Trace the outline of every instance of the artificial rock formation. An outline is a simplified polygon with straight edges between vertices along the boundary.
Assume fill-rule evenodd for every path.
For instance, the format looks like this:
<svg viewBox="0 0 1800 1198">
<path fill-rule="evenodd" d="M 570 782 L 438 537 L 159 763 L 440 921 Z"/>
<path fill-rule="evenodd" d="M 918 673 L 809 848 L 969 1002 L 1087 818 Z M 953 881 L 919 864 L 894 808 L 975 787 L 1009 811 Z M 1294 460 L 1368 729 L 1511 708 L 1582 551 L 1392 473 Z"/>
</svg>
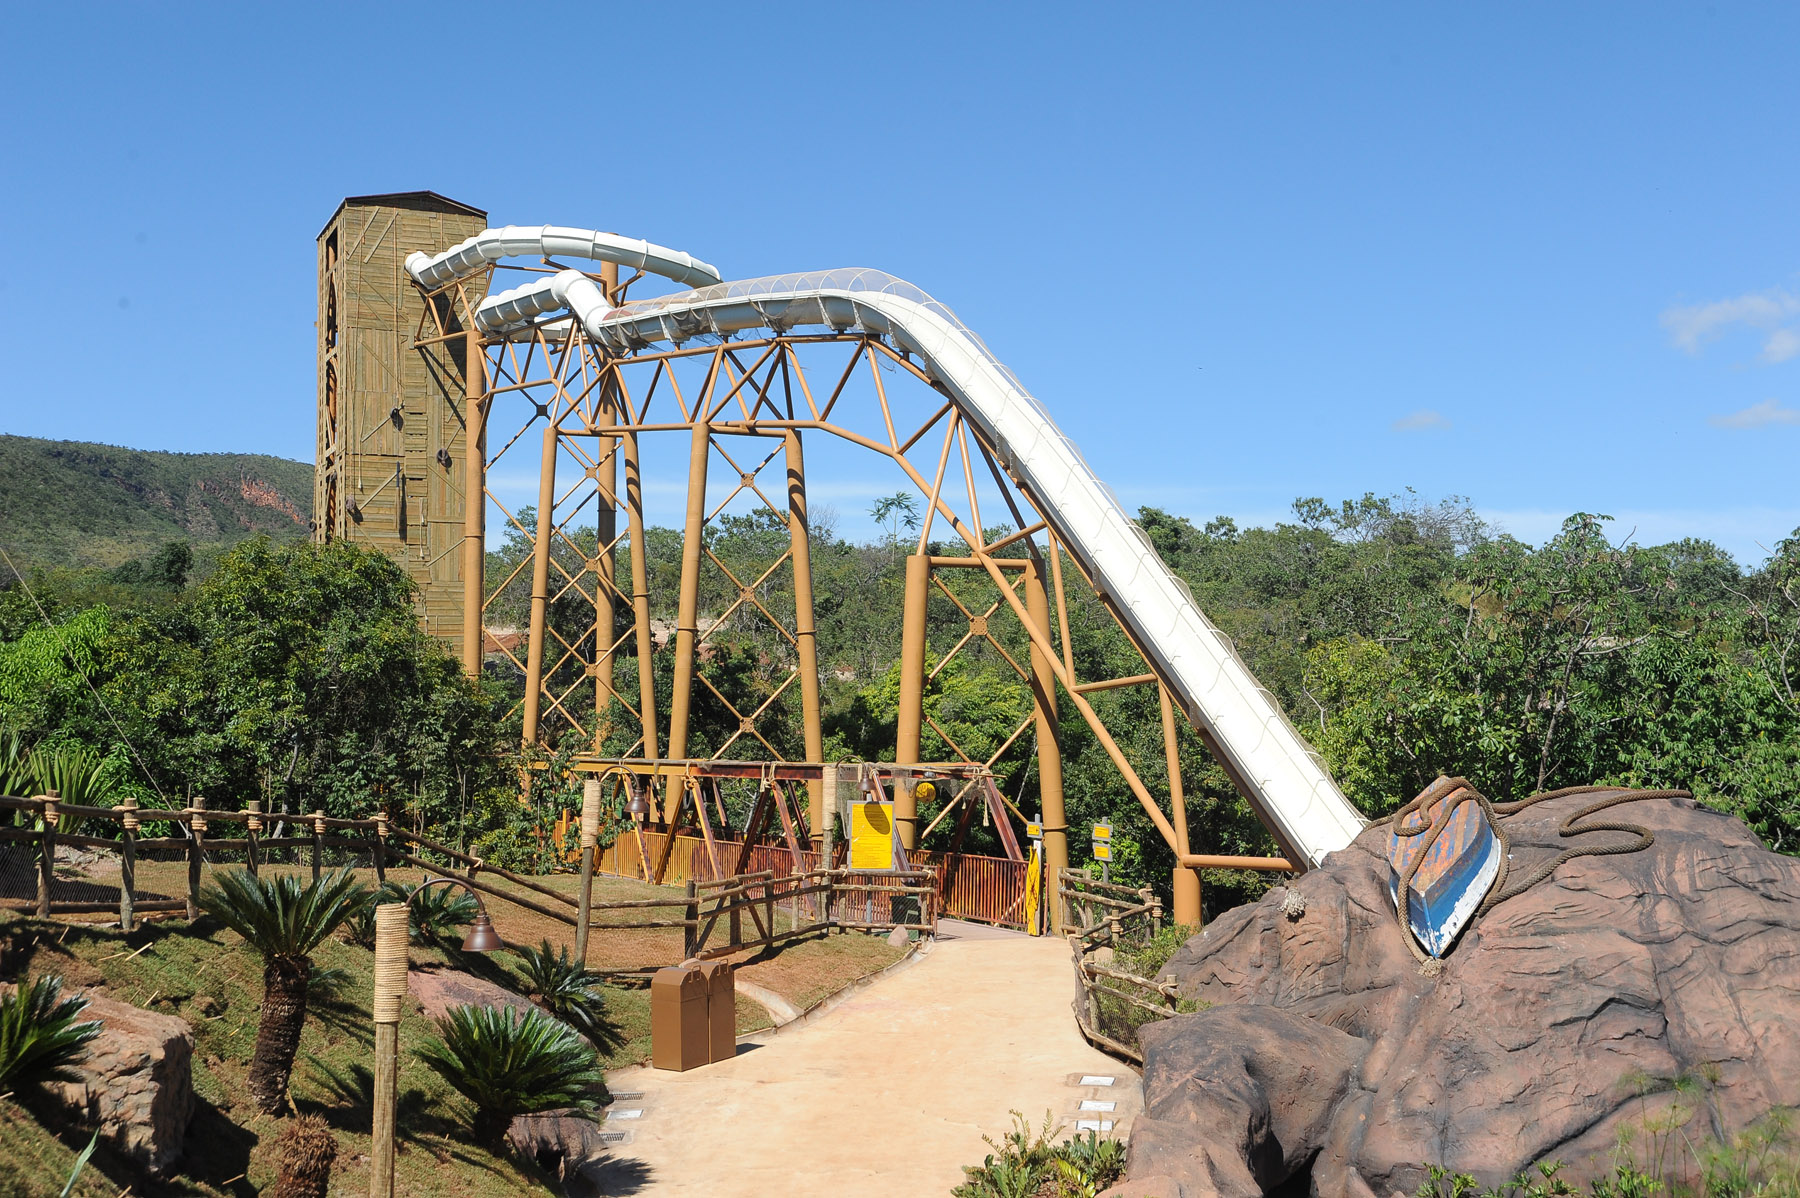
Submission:
<svg viewBox="0 0 1800 1198">
<path fill-rule="evenodd" d="M 1287 888 L 1221 917 L 1174 955 L 1166 969 L 1186 993 L 1213 1006 L 1144 1028 L 1146 1113 L 1133 1125 L 1128 1181 L 1111 1193 L 1141 1198 L 1251 1198 L 1283 1185 L 1326 1196 L 1412 1193 L 1434 1162 L 1497 1184 L 1540 1161 L 1561 1160 L 1575 1182 L 1608 1170 L 1622 1131 L 1681 1106 L 1695 1142 L 1737 1131 L 1776 1108 L 1800 1104 L 1800 860 L 1768 852 L 1740 822 L 1683 800 L 1655 799 L 1614 807 L 1601 817 L 1643 824 L 1657 840 L 1646 852 L 1567 861 L 1550 878 L 1477 919 L 1434 975 L 1422 970 L 1404 941 L 1387 889 L 1386 828 L 1375 828 Z M 1553 799 L 1507 819 L 1515 879 L 1575 843 L 1629 843 L 1630 834 L 1602 831 L 1563 841 L 1556 830 L 1566 817 L 1603 794 Z M 1667 1082 L 1684 1074 L 1700 1085 L 1679 1094 Z"/>
<path fill-rule="evenodd" d="M 102 1033 L 87 1045 L 87 1059 L 72 1067 L 80 1081 L 47 1084 L 46 1093 L 77 1115 L 85 1126 L 99 1127 L 103 1139 L 122 1157 L 152 1177 L 163 1177 L 181 1157 L 187 1129 L 195 1108 L 191 1071 L 192 1031 L 185 1019 L 152 1012 L 88 992 L 81 1020 L 102 1022 Z"/>
</svg>

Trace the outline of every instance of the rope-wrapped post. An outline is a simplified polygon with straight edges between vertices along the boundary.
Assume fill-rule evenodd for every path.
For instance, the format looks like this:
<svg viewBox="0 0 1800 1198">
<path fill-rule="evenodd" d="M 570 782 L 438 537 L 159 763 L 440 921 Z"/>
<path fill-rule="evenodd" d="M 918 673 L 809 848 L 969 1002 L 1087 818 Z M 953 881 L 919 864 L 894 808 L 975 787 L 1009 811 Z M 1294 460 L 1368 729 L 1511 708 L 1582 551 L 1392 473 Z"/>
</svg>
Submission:
<svg viewBox="0 0 1800 1198">
<path fill-rule="evenodd" d="M 311 861 L 312 875 L 314 882 L 319 882 L 321 874 L 322 840 L 326 830 L 325 815 L 323 809 L 317 809 L 313 814 L 311 822 L 312 828 Z"/>
<path fill-rule="evenodd" d="M 385 883 L 385 855 L 388 832 L 388 818 L 385 811 L 378 811 L 374 817 L 376 825 L 376 837 L 373 850 L 373 864 L 378 884 Z"/>
<path fill-rule="evenodd" d="M 253 878 L 258 875 L 259 864 L 258 838 L 262 827 L 261 810 L 261 800 L 253 797 L 249 800 L 246 824 L 246 856 L 247 868 Z"/>
<path fill-rule="evenodd" d="M 592 888 L 600 815 L 602 783 L 599 777 L 590 777 L 584 780 L 580 828 L 581 876 L 575 951 L 576 959 L 586 966 L 591 913 Z"/>
<path fill-rule="evenodd" d="M 370 1182 L 370 1198 L 392 1198 L 394 1191 L 395 1133 L 398 1062 L 398 1035 L 402 1003 L 407 990 L 408 908 L 405 903 L 384 903 L 375 908 L 375 953 L 372 1012 L 375 1031 L 374 1090 Z"/>
<path fill-rule="evenodd" d="M 121 846 L 120 925 L 123 932 L 129 933 L 135 929 L 134 902 L 136 841 L 140 826 L 137 799 L 127 796 L 120 806 Z"/>
<path fill-rule="evenodd" d="M 59 802 L 56 790 L 52 790 L 40 797 L 43 827 L 40 837 L 39 872 L 37 900 L 37 915 L 41 918 L 48 918 L 51 913 L 52 894 Z"/>
<path fill-rule="evenodd" d="M 191 921 L 197 918 L 200 912 L 199 898 L 203 860 L 203 841 L 207 826 L 204 797 L 195 795 L 188 810 L 190 835 L 188 850 L 188 869 L 187 918 Z"/>
</svg>

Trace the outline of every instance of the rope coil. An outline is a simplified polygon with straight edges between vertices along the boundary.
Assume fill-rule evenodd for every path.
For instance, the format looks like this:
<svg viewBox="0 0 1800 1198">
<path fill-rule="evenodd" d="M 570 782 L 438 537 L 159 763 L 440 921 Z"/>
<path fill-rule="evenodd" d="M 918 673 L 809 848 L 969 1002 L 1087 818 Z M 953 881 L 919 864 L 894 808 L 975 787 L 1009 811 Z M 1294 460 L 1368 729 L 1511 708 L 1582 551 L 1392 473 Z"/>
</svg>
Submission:
<svg viewBox="0 0 1800 1198">
<path fill-rule="evenodd" d="M 591 850 L 596 847 L 600 818 L 602 783 L 598 777 L 589 777 L 583 781 L 583 800 L 580 821 L 580 847 L 584 850 Z"/>
<path fill-rule="evenodd" d="M 386 903 L 375 909 L 375 953 L 372 1016 L 376 1023 L 399 1023 L 402 999 L 407 989 L 408 909 L 401 903 Z"/>
</svg>

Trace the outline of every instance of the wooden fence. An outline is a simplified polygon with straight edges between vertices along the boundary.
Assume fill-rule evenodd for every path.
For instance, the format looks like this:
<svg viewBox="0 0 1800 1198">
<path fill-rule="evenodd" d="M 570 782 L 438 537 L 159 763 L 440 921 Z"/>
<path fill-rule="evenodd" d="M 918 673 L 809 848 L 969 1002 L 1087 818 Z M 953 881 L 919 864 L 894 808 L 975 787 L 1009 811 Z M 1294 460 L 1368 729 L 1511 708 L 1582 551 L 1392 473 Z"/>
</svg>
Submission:
<svg viewBox="0 0 1800 1198">
<path fill-rule="evenodd" d="M 24 826 L 0 824 L 0 851 L 13 844 L 31 845 L 34 897 L 0 896 L 0 909 L 29 911 L 41 917 L 118 911 L 121 926 L 129 932 L 140 914 L 177 912 L 196 917 L 204 867 L 227 856 L 254 874 L 281 852 L 319 877 L 330 853 L 368 859 L 381 883 L 389 866 L 405 864 L 459 880 L 475 890 L 574 928 L 580 920 L 579 898 L 393 824 L 384 816 L 358 820 L 323 815 L 280 816 L 263 813 L 256 801 L 240 812 L 209 808 L 202 799 L 180 809 L 138 808 L 132 800 L 114 809 L 65 804 L 53 796 L 0 797 L 0 811 L 24 817 Z M 908 873 L 863 874 L 796 861 L 787 851 L 756 846 L 749 857 L 754 868 L 743 874 L 687 881 L 685 893 L 590 903 L 589 930 L 682 929 L 682 958 L 640 962 L 600 971 L 609 974 L 642 974 L 680 959 L 728 955 L 834 929 L 878 930 L 899 927 L 934 934 L 940 909 L 936 871 L 928 868 Z M 120 870 L 118 887 L 56 877 L 57 853 L 66 846 L 117 853 Z M 186 861 L 185 893 L 179 897 L 146 891 L 137 885 L 136 865 L 148 856 Z M 241 834 L 215 838 L 213 829 L 226 824 Z M 269 836 L 271 822 L 296 835 Z M 114 825 L 114 836 L 93 835 L 98 826 Z M 5 853 L 0 865 L 18 856 Z"/>
<path fill-rule="evenodd" d="M 1074 1008 L 1077 1023 L 1087 1040 L 1104 1051 L 1141 1066 L 1144 1058 L 1137 1034 L 1143 1025 L 1198 1006 L 1183 998 L 1174 984 L 1141 976 L 1127 968 L 1131 950 L 1147 943 L 1162 931 L 1162 903 L 1149 888 L 1135 889 L 1096 880 L 1082 871 L 1063 869 L 1058 872 L 1056 892 L 1073 955 L 1078 987 Z"/>
<path fill-rule="evenodd" d="M 1023 928 L 1027 862 L 965 854 L 947 854 L 916 850 L 909 854 L 909 863 L 936 879 L 935 906 L 939 916 Z M 742 858 L 743 843 L 717 838 L 709 842 L 701 836 L 676 835 L 664 874 L 665 884 L 692 880 L 711 881 L 730 876 L 729 869 Z M 665 833 L 629 831 L 596 856 L 596 873 L 646 880 L 665 841 Z M 746 863 L 747 872 L 806 873 L 827 868 L 817 852 L 776 845 L 752 844 Z M 830 867 L 842 874 L 846 845 L 839 841 Z M 869 873 L 854 876 L 872 884 L 874 880 L 908 875 Z"/>
</svg>

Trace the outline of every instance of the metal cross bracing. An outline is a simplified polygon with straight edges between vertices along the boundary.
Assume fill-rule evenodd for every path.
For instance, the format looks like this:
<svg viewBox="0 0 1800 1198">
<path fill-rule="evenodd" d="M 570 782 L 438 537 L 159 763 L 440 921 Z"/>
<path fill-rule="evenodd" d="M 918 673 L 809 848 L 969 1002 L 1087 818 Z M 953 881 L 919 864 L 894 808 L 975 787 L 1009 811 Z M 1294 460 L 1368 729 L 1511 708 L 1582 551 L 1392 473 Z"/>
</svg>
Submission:
<svg viewBox="0 0 1800 1198">
<path fill-rule="evenodd" d="M 466 511 L 462 560 L 466 607 L 483 615 L 465 623 L 464 668 L 510 671 L 522 688 L 515 707 L 528 745 L 579 735 L 586 764 L 617 758 L 658 761 L 767 755 L 768 760 L 822 761 L 820 633 L 814 621 L 807 453 L 868 473 L 886 463 L 894 481 L 924 501 L 915 548 L 907 554 L 896 762 L 919 762 L 923 729 L 929 726 L 959 761 L 992 767 L 1009 753 L 1036 752 L 1048 867 L 1068 865 L 1057 704 L 1066 698 L 1177 857 L 1177 907 L 1198 907 L 1198 880 L 1182 881 L 1203 864 L 1285 866 L 1276 859 L 1210 858 L 1193 853 L 1188 838 L 1172 710 L 1161 695 L 1169 794 L 1153 794 L 1088 697 L 1118 687 L 1161 684 L 1148 663 L 1117 677 L 1080 679 L 1068 632 L 1071 588 L 1085 583 L 1143 659 L 1128 630 L 982 435 L 923 368 L 883 337 L 861 330 L 707 338 L 615 356 L 591 341 L 578 322 L 553 316 L 500 338 L 479 338 L 472 307 L 506 272 L 549 273 L 562 267 L 550 261 L 542 267 L 499 265 L 430 292 L 414 346 L 461 380 L 479 451 L 463 465 Z M 977 650 L 1002 657 L 1030 694 L 1031 711 L 994 750 L 977 757 L 926 712 L 925 693 L 954 657 Z M 685 440 L 681 558 L 676 578 L 653 576 L 646 546 L 645 449 Z M 925 636 L 933 586 L 953 605 L 967 631 L 931 666 Z M 531 549 L 503 577 L 485 578 L 488 510 Z M 493 472 L 529 472 L 539 481 L 534 519 L 508 507 L 488 481 Z M 757 532 L 762 558 L 721 552 L 720 525 Z M 895 817 L 905 848 L 916 848 L 918 812 L 897 793 Z M 592 275 L 616 304 L 627 290 L 611 267 Z M 696 704 L 706 709 L 713 733 L 696 737 Z M 815 784 L 808 819 L 815 829 L 824 816 Z M 956 555 L 931 539 L 935 529 L 966 552 Z M 948 571 L 976 574 L 972 584 L 949 585 Z M 655 619 L 675 591 L 674 622 Z"/>
</svg>

